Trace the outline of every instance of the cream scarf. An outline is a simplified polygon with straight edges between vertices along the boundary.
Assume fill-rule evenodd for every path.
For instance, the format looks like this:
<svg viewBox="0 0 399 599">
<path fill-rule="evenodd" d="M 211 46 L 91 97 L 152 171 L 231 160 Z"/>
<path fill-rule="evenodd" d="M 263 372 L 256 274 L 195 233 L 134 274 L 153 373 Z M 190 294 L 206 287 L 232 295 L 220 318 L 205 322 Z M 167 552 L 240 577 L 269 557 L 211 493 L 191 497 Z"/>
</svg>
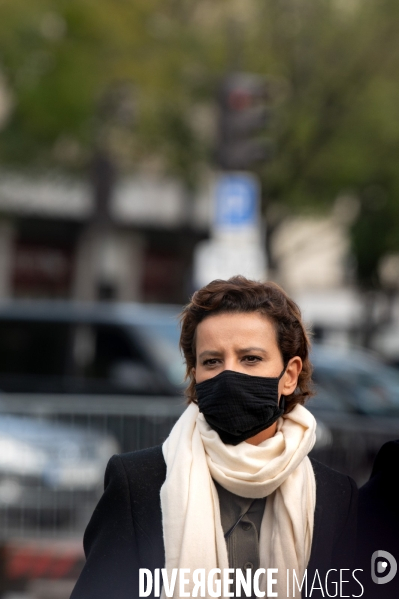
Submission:
<svg viewBox="0 0 399 599">
<path fill-rule="evenodd" d="M 180 417 L 163 445 L 163 453 L 167 468 L 166 480 L 161 489 L 161 502 L 166 562 L 165 566 L 170 577 L 173 568 L 190 568 L 190 578 L 194 569 L 205 568 L 206 572 L 214 568 L 229 568 L 228 555 L 221 523 L 218 495 L 213 479 L 234 494 L 251 498 L 268 497 L 260 531 L 260 568 L 279 568 L 278 584 L 272 588 L 283 598 L 286 592 L 286 569 L 294 569 L 300 581 L 310 558 L 316 497 L 314 472 L 307 455 L 315 443 L 316 420 L 307 409 L 298 404 L 293 411 L 278 420 L 276 435 L 256 446 L 243 442 L 235 446 L 223 444 L 218 435 L 206 422 L 196 405 L 192 403 Z M 266 576 L 260 578 L 260 589 L 266 591 Z M 179 597 L 179 587 L 176 583 L 174 598 Z M 193 585 L 188 584 L 184 590 L 191 593 Z"/>
</svg>

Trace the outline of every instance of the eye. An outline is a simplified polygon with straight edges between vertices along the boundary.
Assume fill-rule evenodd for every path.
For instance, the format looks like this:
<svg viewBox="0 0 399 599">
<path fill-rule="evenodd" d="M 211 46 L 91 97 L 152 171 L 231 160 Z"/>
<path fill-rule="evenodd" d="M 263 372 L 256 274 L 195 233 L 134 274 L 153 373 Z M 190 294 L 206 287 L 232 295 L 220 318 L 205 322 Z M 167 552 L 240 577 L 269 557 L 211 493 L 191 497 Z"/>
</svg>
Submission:
<svg viewBox="0 0 399 599">
<path fill-rule="evenodd" d="M 254 363 L 262 361 L 262 359 L 260 356 L 250 355 L 246 355 L 248 356 L 244 356 L 243 360 L 244 360 L 249 363 Z"/>
<path fill-rule="evenodd" d="M 219 360 L 215 358 L 211 358 L 213 359 L 207 359 L 201 363 L 205 366 L 213 366 L 219 363 Z"/>
</svg>

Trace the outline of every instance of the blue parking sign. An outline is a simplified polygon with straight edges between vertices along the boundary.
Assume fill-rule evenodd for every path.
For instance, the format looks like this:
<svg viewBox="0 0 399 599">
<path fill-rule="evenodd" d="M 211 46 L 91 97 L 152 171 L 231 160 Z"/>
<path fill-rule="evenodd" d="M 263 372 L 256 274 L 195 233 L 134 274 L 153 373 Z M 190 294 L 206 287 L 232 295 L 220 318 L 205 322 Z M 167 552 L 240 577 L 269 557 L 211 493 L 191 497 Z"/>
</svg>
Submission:
<svg viewBox="0 0 399 599">
<path fill-rule="evenodd" d="M 221 175 L 216 184 L 214 219 L 214 231 L 232 230 L 236 231 L 242 229 L 255 228 L 259 226 L 259 185 L 257 180 L 251 173 L 233 173 Z"/>
</svg>

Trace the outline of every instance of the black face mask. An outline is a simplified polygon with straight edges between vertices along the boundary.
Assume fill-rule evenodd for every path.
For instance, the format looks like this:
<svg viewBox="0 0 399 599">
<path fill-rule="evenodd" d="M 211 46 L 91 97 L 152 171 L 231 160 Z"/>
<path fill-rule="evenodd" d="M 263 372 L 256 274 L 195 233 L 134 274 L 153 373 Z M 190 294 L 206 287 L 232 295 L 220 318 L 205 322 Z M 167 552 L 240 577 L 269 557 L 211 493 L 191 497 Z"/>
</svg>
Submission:
<svg viewBox="0 0 399 599">
<path fill-rule="evenodd" d="M 204 415 L 207 422 L 219 435 L 223 443 L 235 445 L 253 436 L 272 425 L 284 412 L 285 402 L 282 396 L 279 406 L 278 399 L 278 383 L 285 371 L 285 367 L 279 377 L 267 377 L 253 376 L 233 371 L 226 370 L 214 377 L 195 385 L 199 409 Z"/>
</svg>

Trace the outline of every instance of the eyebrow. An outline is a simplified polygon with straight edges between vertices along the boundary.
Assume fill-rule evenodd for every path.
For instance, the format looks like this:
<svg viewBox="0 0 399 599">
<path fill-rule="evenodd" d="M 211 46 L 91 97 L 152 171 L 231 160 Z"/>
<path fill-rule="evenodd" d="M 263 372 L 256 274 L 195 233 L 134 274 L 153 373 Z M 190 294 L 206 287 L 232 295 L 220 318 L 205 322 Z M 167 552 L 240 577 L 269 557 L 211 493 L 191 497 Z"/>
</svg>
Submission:
<svg viewBox="0 0 399 599">
<path fill-rule="evenodd" d="M 205 355 L 214 356 L 218 356 L 222 353 L 218 351 L 206 350 L 197 356 L 200 358 L 204 357 Z"/>
<path fill-rule="evenodd" d="M 264 349 L 259 347 L 255 347 L 253 345 L 252 347 L 244 348 L 239 349 L 237 353 L 248 353 L 252 351 L 260 352 L 264 354 L 265 354 L 269 353 Z M 198 357 L 199 358 L 201 358 L 207 356 L 220 356 L 222 352 L 214 350 L 206 350 L 200 353 Z"/>
<path fill-rule="evenodd" d="M 239 350 L 240 353 L 247 353 L 253 351 L 261 352 L 262 353 L 267 354 L 267 351 L 263 348 L 252 346 L 251 347 L 245 348 Z"/>
</svg>

